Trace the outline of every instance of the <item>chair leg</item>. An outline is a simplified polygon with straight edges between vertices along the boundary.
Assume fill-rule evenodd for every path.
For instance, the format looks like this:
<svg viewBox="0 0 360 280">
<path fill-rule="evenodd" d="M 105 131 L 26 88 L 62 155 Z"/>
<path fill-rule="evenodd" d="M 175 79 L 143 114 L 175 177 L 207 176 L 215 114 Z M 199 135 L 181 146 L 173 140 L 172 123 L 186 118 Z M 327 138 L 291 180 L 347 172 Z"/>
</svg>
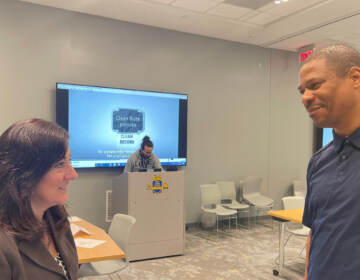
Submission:
<svg viewBox="0 0 360 280">
<path fill-rule="evenodd" d="M 285 235 L 284 238 L 283 245 L 282 250 L 280 249 L 278 250 L 283 252 L 283 257 L 281 258 L 285 259 L 285 248 L 289 240 L 293 234 L 290 233 L 285 240 Z M 276 265 L 278 260 L 280 263 L 280 255 L 279 253 L 276 259 L 275 260 Z M 279 224 L 279 231 L 281 231 L 281 224 Z M 280 247 L 282 242 L 279 242 L 279 249 Z M 306 243 L 305 246 L 306 248 Z"/>
<path fill-rule="evenodd" d="M 257 217 L 258 213 L 258 209 L 255 207 L 255 216 L 254 227 L 256 230 Z"/>
<path fill-rule="evenodd" d="M 305 249 L 307 244 L 305 242 L 305 244 L 299 254 L 299 256 L 300 258 L 302 253 Z"/>
<path fill-rule="evenodd" d="M 272 223 L 272 229 L 274 229 L 274 219 L 271 219 Z M 270 211 L 274 208 L 271 206 L 270 209 Z"/>
</svg>

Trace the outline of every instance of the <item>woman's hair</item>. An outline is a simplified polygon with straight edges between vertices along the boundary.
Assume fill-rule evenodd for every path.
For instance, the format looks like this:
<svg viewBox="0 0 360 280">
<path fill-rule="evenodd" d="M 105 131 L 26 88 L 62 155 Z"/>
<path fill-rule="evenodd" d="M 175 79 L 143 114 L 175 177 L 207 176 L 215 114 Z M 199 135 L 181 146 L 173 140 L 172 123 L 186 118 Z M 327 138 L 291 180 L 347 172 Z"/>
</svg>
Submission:
<svg viewBox="0 0 360 280">
<path fill-rule="evenodd" d="M 31 203 L 31 196 L 34 190 L 43 176 L 52 168 L 53 164 L 61 160 L 65 157 L 68 147 L 68 134 L 64 129 L 53 123 L 39 119 L 31 119 L 18 122 L 10 126 L 0 137 L 0 227 L 4 228 L 11 233 L 22 239 L 33 240 L 40 238 L 44 230 L 44 226 L 36 218 L 32 210 Z M 46 211 L 51 213 L 55 220 L 55 225 L 58 230 L 66 230 L 68 226 L 67 219 L 68 214 L 63 206 L 55 206 L 50 208 Z"/>
<path fill-rule="evenodd" d="M 153 142 L 151 141 L 149 136 L 145 136 L 142 141 L 141 147 L 141 151 L 142 149 L 143 151 L 145 146 L 149 147 L 153 147 Z"/>
</svg>

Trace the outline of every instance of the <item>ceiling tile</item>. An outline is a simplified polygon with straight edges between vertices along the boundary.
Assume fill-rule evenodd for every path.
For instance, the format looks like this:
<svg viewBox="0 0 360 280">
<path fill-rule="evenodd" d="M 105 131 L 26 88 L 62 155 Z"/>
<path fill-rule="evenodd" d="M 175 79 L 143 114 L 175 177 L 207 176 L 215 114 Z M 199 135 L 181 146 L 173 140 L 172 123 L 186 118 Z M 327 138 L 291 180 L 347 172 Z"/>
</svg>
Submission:
<svg viewBox="0 0 360 280">
<path fill-rule="evenodd" d="M 222 0 L 215 6 L 204 12 L 200 12 L 208 5 L 214 4 L 216 0 L 95 0 L 20 0 L 26 2 L 54 7 L 118 20 L 131 22 L 206 36 L 267 47 L 291 50 L 295 50 L 305 44 L 315 43 L 317 44 L 329 38 L 346 41 L 355 44 L 360 42 L 360 35 L 355 30 L 360 30 L 360 0 L 290 0 L 286 3 L 276 5 L 272 2 L 255 10 L 227 4 Z M 272 16 L 279 16 L 275 21 L 270 21 Z M 191 8 L 180 8 L 180 4 L 185 7 L 191 6 Z M 178 6 L 173 5 L 176 1 Z"/>
<path fill-rule="evenodd" d="M 319 4 L 323 2 L 331 2 L 328 0 L 288 0 L 288 2 L 283 3 L 279 4 L 275 4 L 271 9 L 267 10 L 268 13 L 276 15 L 285 16 L 298 12 L 305 10 L 305 9 L 313 7 L 315 5 Z"/>
<path fill-rule="evenodd" d="M 248 18 L 245 20 L 246 22 L 256 24 L 261 25 L 263 26 L 268 24 L 280 18 L 279 17 L 279 16 L 272 15 L 263 13 L 260 13 L 252 17 Z"/>
<path fill-rule="evenodd" d="M 165 4 L 171 4 L 169 3 L 174 2 L 174 0 L 143 0 L 141 1 L 148 2 L 155 2 Z"/>
<path fill-rule="evenodd" d="M 238 7 L 231 5 L 225 4 L 221 4 L 208 11 L 207 13 L 213 15 L 221 16 L 233 19 L 237 19 L 246 14 L 252 11 L 251 9 Z"/>
<path fill-rule="evenodd" d="M 262 12 L 266 12 L 274 8 L 277 4 L 275 4 L 275 1 L 271 1 L 271 2 L 264 6 L 258 9 L 257 10 L 257 11 Z"/>
<path fill-rule="evenodd" d="M 254 10 L 259 9 L 259 8 L 264 6 L 271 2 L 275 1 L 273 0 L 225 0 L 224 4 L 229 4 L 231 5 Z"/>
<path fill-rule="evenodd" d="M 247 34 L 259 27 L 249 24 L 245 25 L 241 25 L 242 28 L 236 28 L 241 24 L 236 24 L 232 21 L 223 20 L 223 18 L 205 14 L 199 16 L 194 14 L 182 19 L 182 24 L 178 26 L 181 28 L 179 31 L 187 32 L 195 34 L 201 34 L 207 36 L 226 39 L 231 41 L 232 32 L 236 32 L 238 38 L 247 38 Z"/>
<path fill-rule="evenodd" d="M 246 21 L 246 20 L 255 16 L 259 14 L 259 12 L 251 10 L 251 11 L 245 14 L 238 19 L 238 21 Z"/>
<path fill-rule="evenodd" d="M 205 12 L 210 9 L 216 6 L 224 1 L 225 0 L 195 0 L 176 0 L 170 5 L 177 7 L 185 8 L 191 10 L 201 12 Z"/>
</svg>

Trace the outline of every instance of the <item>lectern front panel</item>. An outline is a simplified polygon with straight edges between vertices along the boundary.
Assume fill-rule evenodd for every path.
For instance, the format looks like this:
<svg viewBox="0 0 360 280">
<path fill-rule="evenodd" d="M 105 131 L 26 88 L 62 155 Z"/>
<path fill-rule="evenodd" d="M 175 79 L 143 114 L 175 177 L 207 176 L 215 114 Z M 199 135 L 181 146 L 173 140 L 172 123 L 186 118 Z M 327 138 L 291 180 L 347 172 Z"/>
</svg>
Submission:
<svg viewBox="0 0 360 280">
<path fill-rule="evenodd" d="M 169 255 L 183 254 L 184 242 L 184 171 L 176 172 L 135 172 L 122 175 L 118 183 L 113 185 L 113 204 L 120 212 L 125 212 L 135 217 L 137 221 L 132 230 L 129 242 L 129 254 L 130 260 L 158 257 Z M 116 202 L 122 202 L 123 206 L 115 206 Z M 125 197 L 123 196 L 127 196 L 127 203 L 124 203 Z M 128 209 L 123 209 L 125 204 Z"/>
</svg>

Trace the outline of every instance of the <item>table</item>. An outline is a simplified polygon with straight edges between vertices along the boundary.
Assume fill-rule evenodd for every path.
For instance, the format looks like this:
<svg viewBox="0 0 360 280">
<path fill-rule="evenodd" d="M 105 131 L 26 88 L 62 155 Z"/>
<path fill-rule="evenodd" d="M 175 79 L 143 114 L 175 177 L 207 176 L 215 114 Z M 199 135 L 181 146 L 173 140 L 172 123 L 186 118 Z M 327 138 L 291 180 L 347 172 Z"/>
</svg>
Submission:
<svg viewBox="0 0 360 280">
<path fill-rule="evenodd" d="M 78 261 L 79 264 L 93 262 L 115 259 L 125 258 L 125 254 L 110 237 L 104 230 L 82 219 L 78 221 L 71 222 L 84 228 L 90 232 L 90 235 L 84 234 L 78 234 L 73 238 L 89 238 L 99 240 L 106 240 L 106 242 L 93 248 L 87 248 L 77 247 Z"/>
<path fill-rule="evenodd" d="M 281 275 L 286 276 L 283 274 L 289 274 L 290 272 L 285 269 L 284 264 L 284 251 L 285 229 L 285 223 L 290 221 L 293 222 L 301 224 L 302 223 L 303 209 L 304 208 L 299 208 L 301 209 L 279 210 L 275 210 L 269 211 L 266 213 L 276 220 L 279 221 L 279 263 L 276 269 L 273 270 L 273 274 L 276 275 Z"/>
</svg>

